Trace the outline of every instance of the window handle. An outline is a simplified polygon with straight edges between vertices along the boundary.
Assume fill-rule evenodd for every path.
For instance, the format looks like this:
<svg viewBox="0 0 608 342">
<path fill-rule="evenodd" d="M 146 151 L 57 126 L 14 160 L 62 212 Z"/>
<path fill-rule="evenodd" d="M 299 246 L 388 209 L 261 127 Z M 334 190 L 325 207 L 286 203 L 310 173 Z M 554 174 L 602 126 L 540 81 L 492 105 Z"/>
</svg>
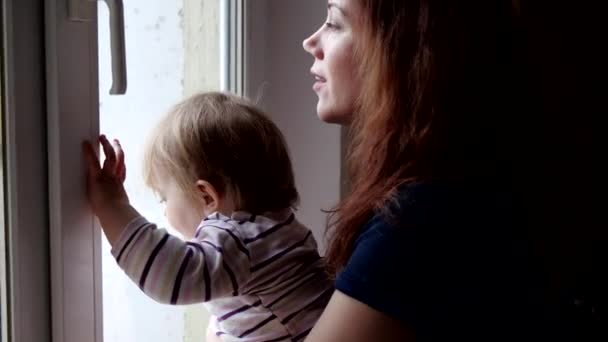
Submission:
<svg viewBox="0 0 608 342">
<path fill-rule="evenodd" d="M 105 2 L 109 10 L 110 26 L 112 73 L 112 86 L 110 90 L 110 95 L 125 95 L 127 87 L 127 74 L 126 59 L 125 36 L 124 13 L 123 0 L 99 0 Z M 69 5 L 68 14 L 71 21 L 88 21 L 80 14 L 81 0 L 69 0 Z"/>
<path fill-rule="evenodd" d="M 127 73 L 126 60 L 125 37 L 124 10 L 123 0 L 104 0 L 109 9 L 110 17 L 111 54 L 112 62 L 112 86 L 110 90 L 110 94 L 115 95 L 123 95 L 126 93 L 127 85 Z"/>
</svg>

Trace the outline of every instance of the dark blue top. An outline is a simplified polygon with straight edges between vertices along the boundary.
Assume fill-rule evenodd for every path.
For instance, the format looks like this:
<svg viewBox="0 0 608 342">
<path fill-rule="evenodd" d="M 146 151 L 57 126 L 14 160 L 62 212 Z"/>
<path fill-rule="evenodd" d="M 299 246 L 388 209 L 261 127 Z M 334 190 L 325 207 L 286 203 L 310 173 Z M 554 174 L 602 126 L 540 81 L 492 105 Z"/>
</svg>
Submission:
<svg viewBox="0 0 608 342">
<path fill-rule="evenodd" d="M 378 214 L 363 227 L 350 261 L 337 278 L 336 289 L 402 322 L 415 331 L 418 341 L 461 340 L 507 341 L 538 340 L 548 338 L 544 329 L 547 316 L 541 308 L 541 288 L 529 256 L 525 236 L 518 228 L 518 217 L 507 201 L 483 188 L 434 182 L 413 184 L 401 189 L 397 201 L 389 206 L 392 216 Z"/>
</svg>

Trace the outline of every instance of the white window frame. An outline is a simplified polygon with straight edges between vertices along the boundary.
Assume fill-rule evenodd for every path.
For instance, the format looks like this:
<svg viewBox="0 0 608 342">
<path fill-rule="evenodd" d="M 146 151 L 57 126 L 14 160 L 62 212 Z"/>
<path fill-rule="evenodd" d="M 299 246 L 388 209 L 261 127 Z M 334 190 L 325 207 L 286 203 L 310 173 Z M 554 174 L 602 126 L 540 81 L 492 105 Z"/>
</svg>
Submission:
<svg viewBox="0 0 608 342">
<path fill-rule="evenodd" d="M 223 41 L 220 62 L 222 66 L 221 88 L 243 97 L 246 93 L 246 86 L 245 82 L 246 76 L 246 53 L 245 38 L 247 11 L 247 4 L 251 5 L 251 1 L 246 4 L 245 0 L 222 0 L 222 24 L 225 34 L 220 41 Z"/>
<path fill-rule="evenodd" d="M 6 262 L 6 325 L 2 335 L 4 342 L 42 342 L 51 341 L 50 280 L 47 184 L 46 129 L 45 124 L 46 118 L 44 59 L 44 11 L 42 2 L 35 0 L 7 0 L 2 2 L 3 28 L 2 47 L 4 54 L 3 66 L 4 74 L 2 92 L 4 116 L 5 160 L 5 219 L 3 223 L 6 252 L 5 258 Z"/>
<path fill-rule="evenodd" d="M 53 341 L 75 342 L 86 341 L 103 342 L 102 322 L 101 271 L 101 232 L 86 203 L 84 166 L 81 145 L 85 139 L 95 140 L 99 131 L 97 2 L 81 1 L 77 20 L 68 16 L 68 0 L 45 0 L 47 115 L 49 204 L 51 268 L 51 293 L 52 331 Z"/>
</svg>

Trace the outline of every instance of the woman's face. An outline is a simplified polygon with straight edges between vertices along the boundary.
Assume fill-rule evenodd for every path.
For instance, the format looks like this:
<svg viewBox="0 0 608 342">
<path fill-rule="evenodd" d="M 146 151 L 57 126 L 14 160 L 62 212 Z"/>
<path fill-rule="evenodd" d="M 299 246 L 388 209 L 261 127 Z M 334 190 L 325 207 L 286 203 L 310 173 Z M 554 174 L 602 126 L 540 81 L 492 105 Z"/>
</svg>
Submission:
<svg viewBox="0 0 608 342">
<path fill-rule="evenodd" d="M 359 94 L 361 81 L 358 76 L 357 65 L 354 59 L 354 46 L 355 32 L 359 31 L 361 23 L 360 16 L 360 10 L 356 0 L 329 0 L 328 5 L 327 21 L 318 30 L 303 42 L 303 48 L 314 57 L 314 63 L 310 71 L 316 79 L 313 88 L 318 97 L 317 112 L 320 119 L 329 123 L 348 124 L 351 120 L 355 107 L 355 103 Z"/>
</svg>

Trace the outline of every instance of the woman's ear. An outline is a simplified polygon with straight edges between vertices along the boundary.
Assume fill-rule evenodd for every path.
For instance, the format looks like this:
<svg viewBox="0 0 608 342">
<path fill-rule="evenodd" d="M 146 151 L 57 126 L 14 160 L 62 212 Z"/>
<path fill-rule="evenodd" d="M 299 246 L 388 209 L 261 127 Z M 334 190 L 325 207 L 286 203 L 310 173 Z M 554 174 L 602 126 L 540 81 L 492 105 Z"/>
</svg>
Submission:
<svg viewBox="0 0 608 342">
<path fill-rule="evenodd" d="M 196 185 L 199 195 L 202 200 L 203 208 L 204 206 L 205 215 L 208 215 L 218 210 L 220 206 L 220 197 L 214 186 L 208 182 L 203 180 L 197 180 Z"/>
</svg>

